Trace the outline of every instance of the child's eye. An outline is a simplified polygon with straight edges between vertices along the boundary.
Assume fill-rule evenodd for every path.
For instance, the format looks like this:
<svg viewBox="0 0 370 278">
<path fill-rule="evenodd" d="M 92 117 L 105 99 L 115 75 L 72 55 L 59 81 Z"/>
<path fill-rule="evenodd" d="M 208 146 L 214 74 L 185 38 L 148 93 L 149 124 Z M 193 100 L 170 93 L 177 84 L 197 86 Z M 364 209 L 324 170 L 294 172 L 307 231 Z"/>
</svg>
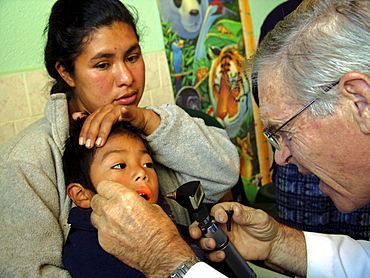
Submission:
<svg viewBox="0 0 370 278">
<path fill-rule="evenodd" d="M 122 163 L 115 165 L 111 168 L 114 169 L 122 169 L 126 168 L 126 164 Z"/>
<path fill-rule="evenodd" d="M 151 163 L 146 163 L 142 166 L 149 168 L 154 168 L 154 164 L 150 162 Z"/>
</svg>

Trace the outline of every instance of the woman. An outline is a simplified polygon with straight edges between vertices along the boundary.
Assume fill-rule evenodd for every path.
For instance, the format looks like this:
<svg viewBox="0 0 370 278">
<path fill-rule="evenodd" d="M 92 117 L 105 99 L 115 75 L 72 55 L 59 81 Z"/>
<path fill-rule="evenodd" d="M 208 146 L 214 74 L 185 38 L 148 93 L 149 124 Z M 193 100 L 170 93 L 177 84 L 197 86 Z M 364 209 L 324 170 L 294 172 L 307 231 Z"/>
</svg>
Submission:
<svg viewBox="0 0 370 278">
<path fill-rule="evenodd" d="M 69 277 L 68 272 L 63 268 L 61 256 L 64 242 L 68 234 L 67 216 L 72 204 L 66 193 L 62 162 L 64 144 L 69 135 L 69 126 L 73 113 L 92 113 L 82 134 L 81 144 L 91 147 L 96 141 L 99 146 L 103 145 L 113 122 L 120 120 L 130 121 L 132 125 L 144 131 L 155 154 L 154 158 L 158 165 L 157 172 L 162 193 L 170 192 L 183 183 L 192 180 L 200 180 L 205 188 L 208 202 L 216 202 L 236 183 L 239 171 L 237 151 L 223 130 L 205 126 L 202 120 L 191 118 L 179 108 L 174 105 L 166 105 L 144 109 L 137 107 L 143 93 L 145 80 L 144 65 L 134 18 L 119 0 L 59 0 L 53 6 L 46 31 L 48 35 L 45 51 L 45 61 L 48 72 L 55 80 L 50 97 L 45 109 L 45 116 L 0 147 L 0 205 L 1 209 L 0 224 L 0 270 L 1 276 L 38 276 Z M 175 220 L 179 223 L 189 225 L 189 219 L 185 211 L 174 203 L 170 203 Z"/>
</svg>

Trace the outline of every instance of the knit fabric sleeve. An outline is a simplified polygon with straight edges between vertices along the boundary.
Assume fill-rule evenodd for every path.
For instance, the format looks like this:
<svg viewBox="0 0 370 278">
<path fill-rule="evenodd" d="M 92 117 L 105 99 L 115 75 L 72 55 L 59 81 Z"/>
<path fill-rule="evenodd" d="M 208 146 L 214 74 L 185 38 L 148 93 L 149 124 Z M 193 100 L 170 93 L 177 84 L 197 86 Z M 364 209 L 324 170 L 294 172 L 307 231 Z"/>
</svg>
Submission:
<svg viewBox="0 0 370 278">
<path fill-rule="evenodd" d="M 239 176 L 239 158 L 237 150 L 230 140 L 225 130 L 215 127 L 207 126 L 202 119 L 190 117 L 187 113 L 177 106 L 170 104 L 165 104 L 158 107 L 147 107 L 159 115 L 161 119 L 160 125 L 147 139 L 153 150 L 155 160 L 175 172 L 181 184 L 189 181 L 200 180 L 205 191 L 205 203 L 213 203 L 219 201 L 220 198 L 237 183 Z"/>
</svg>

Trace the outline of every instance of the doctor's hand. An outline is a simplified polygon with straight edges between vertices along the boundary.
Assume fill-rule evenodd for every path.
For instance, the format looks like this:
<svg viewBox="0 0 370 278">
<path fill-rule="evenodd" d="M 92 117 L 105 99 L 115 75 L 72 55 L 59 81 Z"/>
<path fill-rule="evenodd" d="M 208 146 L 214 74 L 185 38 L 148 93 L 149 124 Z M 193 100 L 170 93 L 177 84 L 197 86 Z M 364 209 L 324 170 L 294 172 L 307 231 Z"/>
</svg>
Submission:
<svg viewBox="0 0 370 278">
<path fill-rule="evenodd" d="M 99 242 L 103 249 L 116 257 L 120 260 L 144 273 L 148 277 L 166 277 L 172 273 L 182 262 L 192 257 L 196 257 L 194 253 L 187 243 L 182 239 L 175 225 L 165 212 L 157 204 L 150 204 L 136 192 L 118 183 L 111 181 L 101 181 L 96 188 L 98 193 L 93 197 L 91 205 L 93 212 L 91 216 L 91 222 L 98 230 L 98 234 Z"/>
<path fill-rule="evenodd" d="M 220 225 L 241 254 L 244 259 L 249 260 L 264 260 L 268 259 L 273 245 L 278 234 L 278 223 L 261 210 L 257 210 L 250 207 L 246 207 L 238 203 L 233 203 L 231 202 L 218 204 L 213 207 L 210 213 Z M 210 251 L 214 249 L 216 244 L 212 238 L 202 238 L 200 241 L 201 248 L 207 251 Z M 223 251 L 215 251 L 209 254 L 210 259 L 217 262 L 223 260 L 225 255 Z M 192 237 L 197 239 L 201 237 L 201 233 L 195 222 L 193 223 L 189 230 Z M 227 232 L 226 225 L 228 218 L 225 210 L 234 210 L 232 220 L 231 232 Z"/>
<path fill-rule="evenodd" d="M 302 232 L 286 226 L 279 223 L 265 212 L 261 210 L 241 205 L 242 204 L 230 202 L 231 203 L 221 203 L 214 206 L 210 213 L 220 225 L 236 248 L 245 260 L 267 260 L 287 270 L 302 276 L 306 273 L 306 246 L 304 236 Z M 224 251 L 213 251 L 216 246 L 215 240 L 211 238 L 203 238 L 197 223 L 193 223 L 189 229 L 191 236 L 196 239 L 200 239 L 199 243 L 201 248 L 211 253 L 206 254 L 210 260 L 217 262 L 222 261 L 225 257 Z M 231 232 L 227 232 L 226 225 L 228 218 L 225 210 L 233 210 Z"/>
</svg>

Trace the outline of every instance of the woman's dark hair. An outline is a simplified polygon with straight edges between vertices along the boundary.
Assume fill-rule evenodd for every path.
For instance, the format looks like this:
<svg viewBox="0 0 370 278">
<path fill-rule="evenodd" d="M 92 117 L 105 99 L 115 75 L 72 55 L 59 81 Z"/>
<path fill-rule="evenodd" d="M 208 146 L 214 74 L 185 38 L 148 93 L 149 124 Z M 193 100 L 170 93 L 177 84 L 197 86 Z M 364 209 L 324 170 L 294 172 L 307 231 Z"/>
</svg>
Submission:
<svg viewBox="0 0 370 278">
<path fill-rule="evenodd" d="M 65 150 L 63 156 L 63 167 L 66 187 L 71 183 L 79 183 L 83 187 L 95 193 L 97 193 L 90 177 L 90 170 L 96 151 L 98 147 L 94 147 L 89 149 L 84 146 L 79 145 L 79 135 L 85 119 L 83 118 L 71 123 L 71 135 L 67 140 L 65 144 Z M 152 156 L 152 151 L 148 143 L 144 138 L 143 132 L 130 125 L 128 122 L 118 122 L 113 125 L 108 138 L 118 135 L 124 135 L 130 138 L 135 138 L 138 140 L 142 141 L 150 156 Z"/>
<path fill-rule="evenodd" d="M 59 62 L 69 74 L 74 75 L 75 60 L 81 53 L 84 47 L 85 39 L 95 30 L 101 27 L 112 25 L 115 22 L 121 22 L 126 23 L 131 26 L 139 41 L 139 36 L 136 27 L 137 20 L 127 8 L 118 0 L 59 0 L 53 5 L 48 24 L 43 33 L 48 35 L 44 53 L 45 66 L 50 76 L 56 80 L 51 90 L 51 94 L 62 92 L 66 94 L 69 99 L 72 94 L 72 90 L 59 74 L 55 67 L 56 63 Z"/>
</svg>

